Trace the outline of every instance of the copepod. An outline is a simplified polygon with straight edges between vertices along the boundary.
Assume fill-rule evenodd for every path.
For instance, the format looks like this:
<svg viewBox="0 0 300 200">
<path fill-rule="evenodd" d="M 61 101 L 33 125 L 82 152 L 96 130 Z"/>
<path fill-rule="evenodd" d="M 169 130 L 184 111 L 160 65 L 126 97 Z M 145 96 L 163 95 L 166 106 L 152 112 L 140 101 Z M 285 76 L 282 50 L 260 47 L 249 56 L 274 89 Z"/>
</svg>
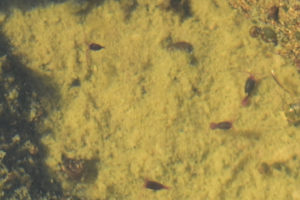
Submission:
<svg viewBox="0 0 300 200">
<path fill-rule="evenodd" d="M 257 80 L 255 79 L 254 75 L 250 74 L 250 75 L 247 79 L 245 83 L 244 90 L 246 94 L 247 95 L 243 98 L 242 102 L 242 106 L 248 106 L 250 102 L 250 96 L 252 95 L 257 84 Z"/>
</svg>

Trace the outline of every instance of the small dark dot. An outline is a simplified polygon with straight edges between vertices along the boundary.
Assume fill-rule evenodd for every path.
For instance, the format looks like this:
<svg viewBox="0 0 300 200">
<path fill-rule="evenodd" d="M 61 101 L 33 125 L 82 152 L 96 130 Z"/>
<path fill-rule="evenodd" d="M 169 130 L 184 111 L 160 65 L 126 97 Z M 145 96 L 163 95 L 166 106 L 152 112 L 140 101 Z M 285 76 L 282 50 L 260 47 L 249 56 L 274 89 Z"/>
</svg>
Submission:
<svg viewBox="0 0 300 200">
<path fill-rule="evenodd" d="M 104 47 L 100 45 L 95 43 L 91 43 L 89 46 L 89 49 L 95 51 L 97 51 L 103 49 Z"/>
<path fill-rule="evenodd" d="M 223 122 L 219 123 L 219 129 L 227 130 L 228 129 L 232 128 L 232 123 L 230 122 Z"/>
<path fill-rule="evenodd" d="M 267 163 L 263 162 L 263 164 L 262 162 L 258 168 L 259 173 L 264 175 L 268 175 L 271 174 L 271 170 L 269 165 Z"/>
<path fill-rule="evenodd" d="M 188 53 L 192 53 L 193 49 L 192 43 L 191 45 L 190 43 L 183 41 L 179 41 L 181 42 L 177 42 L 169 44 L 167 48 L 170 50 L 175 50 L 184 51 Z"/>
<path fill-rule="evenodd" d="M 250 77 L 249 77 L 246 82 L 245 85 L 245 86 L 244 90 L 246 94 L 251 95 L 253 92 L 256 85 L 256 82 L 254 78 Z"/>
<path fill-rule="evenodd" d="M 213 129 L 218 129 L 227 130 L 232 128 L 232 122 L 228 121 L 223 121 L 225 122 L 213 123 L 215 122 L 210 123 L 210 128 Z"/>
<path fill-rule="evenodd" d="M 155 181 L 146 180 L 145 183 L 145 187 L 149 189 L 156 190 L 154 191 L 164 189 L 168 189 L 168 187 L 162 184 Z"/>
<path fill-rule="evenodd" d="M 73 80 L 70 86 L 71 87 L 79 87 L 81 84 L 80 79 L 77 78 Z"/>
</svg>

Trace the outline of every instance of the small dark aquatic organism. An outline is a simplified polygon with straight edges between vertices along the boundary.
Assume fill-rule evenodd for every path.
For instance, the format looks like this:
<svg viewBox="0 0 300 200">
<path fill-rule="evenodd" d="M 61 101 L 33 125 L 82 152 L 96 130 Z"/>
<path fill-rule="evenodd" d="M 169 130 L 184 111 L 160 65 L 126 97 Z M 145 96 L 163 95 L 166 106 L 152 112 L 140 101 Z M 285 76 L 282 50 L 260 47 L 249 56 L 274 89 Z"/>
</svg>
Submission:
<svg viewBox="0 0 300 200">
<path fill-rule="evenodd" d="M 219 129 L 226 130 L 231 129 L 233 125 L 232 126 L 232 122 L 228 121 L 225 121 L 216 123 L 214 122 L 210 123 L 210 128 L 214 130 L 215 129 Z"/>
<path fill-rule="evenodd" d="M 78 87 L 82 84 L 81 83 L 79 78 L 74 78 L 76 79 L 73 79 L 72 83 L 71 81 L 70 87 Z"/>
<path fill-rule="evenodd" d="M 90 43 L 86 42 L 87 46 L 88 44 L 88 49 L 86 51 L 86 57 L 87 65 L 90 66 L 91 61 L 90 54 L 90 50 L 93 51 L 98 51 L 104 48 L 105 48 L 105 47 L 96 43 Z"/>
<path fill-rule="evenodd" d="M 95 43 L 91 43 L 90 45 L 89 43 L 89 49 L 95 51 L 97 51 L 103 49 L 104 47 L 100 45 Z"/>
<path fill-rule="evenodd" d="M 253 92 L 256 85 L 256 81 L 257 82 L 254 76 L 252 75 L 250 75 L 247 79 L 246 81 L 244 90 L 247 95 L 251 95 Z"/>
<path fill-rule="evenodd" d="M 272 171 L 271 172 L 271 167 L 268 163 L 264 162 L 263 162 L 259 165 L 258 169 L 259 173 L 263 175 L 270 175 Z"/>
<path fill-rule="evenodd" d="M 192 53 L 193 52 L 193 48 L 192 44 L 189 43 L 184 41 L 178 41 L 180 42 L 170 43 L 167 47 L 167 49 L 172 50 L 176 50 L 183 51 L 188 53 Z"/>
<path fill-rule="evenodd" d="M 145 182 L 144 187 L 148 189 L 155 190 L 155 191 L 163 189 L 169 189 L 169 187 L 155 181 L 147 180 L 145 180 Z"/>
<path fill-rule="evenodd" d="M 242 106 L 246 106 L 249 105 L 250 101 L 250 96 L 252 95 L 255 88 L 257 84 L 257 80 L 255 79 L 254 75 L 251 74 L 247 79 L 245 83 L 244 91 L 246 94 L 247 95 L 243 98 L 242 102 Z"/>
</svg>

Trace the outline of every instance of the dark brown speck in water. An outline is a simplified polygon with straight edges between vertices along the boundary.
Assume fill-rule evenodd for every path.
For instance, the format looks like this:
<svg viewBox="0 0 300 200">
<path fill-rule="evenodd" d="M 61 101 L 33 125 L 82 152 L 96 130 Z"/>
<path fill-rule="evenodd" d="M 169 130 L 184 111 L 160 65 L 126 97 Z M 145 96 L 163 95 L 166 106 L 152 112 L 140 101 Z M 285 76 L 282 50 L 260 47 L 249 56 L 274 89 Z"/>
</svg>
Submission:
<svg viewBox="0 0 300 200">
<path fill-rule="evenodd" d="M 180 41 L 178 42 L 172 43 L 167 46 L 168 49 L 171 50 L 177 50 L 184 51 L 188 53 L 192 53 L 193 49 L 193 48 L 192 44 L 189 43 L 184 41 Z"/>
</svg>

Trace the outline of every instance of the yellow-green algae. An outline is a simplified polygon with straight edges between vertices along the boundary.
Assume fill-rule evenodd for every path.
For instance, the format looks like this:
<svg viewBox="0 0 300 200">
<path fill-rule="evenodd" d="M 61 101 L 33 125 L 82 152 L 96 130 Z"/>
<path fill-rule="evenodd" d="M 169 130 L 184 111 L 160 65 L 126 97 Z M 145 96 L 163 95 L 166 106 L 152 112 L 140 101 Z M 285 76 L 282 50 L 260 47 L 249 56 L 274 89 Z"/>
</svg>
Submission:
<svg viewBox="0 0 300 200">
<path fill-rule="evenodd" d="M 6 20 L 2 29 L 15 48 L 14 53 L 23 57 L 23 61 L 29 68 L 52 79 L 59 87 L 62 99 L 53 99 L 58 105 L 58 109 L 52 112 L 40 129 L 52 129 L 52 132 L 44 137 L 43 142 L 49 152 L 46 162 L 50 172 L 61 181 L 65 190 L 85 199 L 150 199 L 193 199 L 300 199 L 299 164 L 300 148 L 299 144 L 300 138 L 299 128 L 289 125 L 283 113 L 283 106 L 294 101 L 300 93 L 300 81 L 294 67 L 286 63 L 277 53 L 278 47 L 251 38 L 248 33 L 251 23 L 236 11 L 232 10 L 225 1 L 191 1 L 192 16 L 183 20 L 174 12 L 165 10 L 158 7 L 163 1 L 139 0 L 138 5 L 128 20 L 118 1 L 106 1 L 100 6 L 93 9 L 84 17 L 76 15 L 78 6 L 70 3 L 58 4 L 25 12 L 14 10 L 12 16 Z M 99 159 L 97 177 L 91 182 L 70 181 L 61 170 L 61 154 L 80 159 Z M 196 65 L 190 65 L 190 55 L 180 51 L 170 51 L 162 47 L 162 43 L 170 35 L 174 41 L 186 41 L 194 46 L 193 56 L 198 60 Z M 244 84 L 249 75 L 247 71 L 253 73 L 260 82 L 249 107 L 241 107 L 241 101 L 244 96 Z M 144 178 L 155 180 L 172 188 L 156 192 L 143 188 Z M 230 131 L 210 130 L 209 123 L 232 119 L 235 127 Z M 269 74 L 272 68 L 285 86 L 291 88 L 296 95 L 286 94 L 274 81 Z M 102 51 L 87 53 L 87 44 L 93 42 L 106 46 Z M 70 88 L 70 84 L 78 77 L 81 81 L 81 87 Z"/>
</svg>

